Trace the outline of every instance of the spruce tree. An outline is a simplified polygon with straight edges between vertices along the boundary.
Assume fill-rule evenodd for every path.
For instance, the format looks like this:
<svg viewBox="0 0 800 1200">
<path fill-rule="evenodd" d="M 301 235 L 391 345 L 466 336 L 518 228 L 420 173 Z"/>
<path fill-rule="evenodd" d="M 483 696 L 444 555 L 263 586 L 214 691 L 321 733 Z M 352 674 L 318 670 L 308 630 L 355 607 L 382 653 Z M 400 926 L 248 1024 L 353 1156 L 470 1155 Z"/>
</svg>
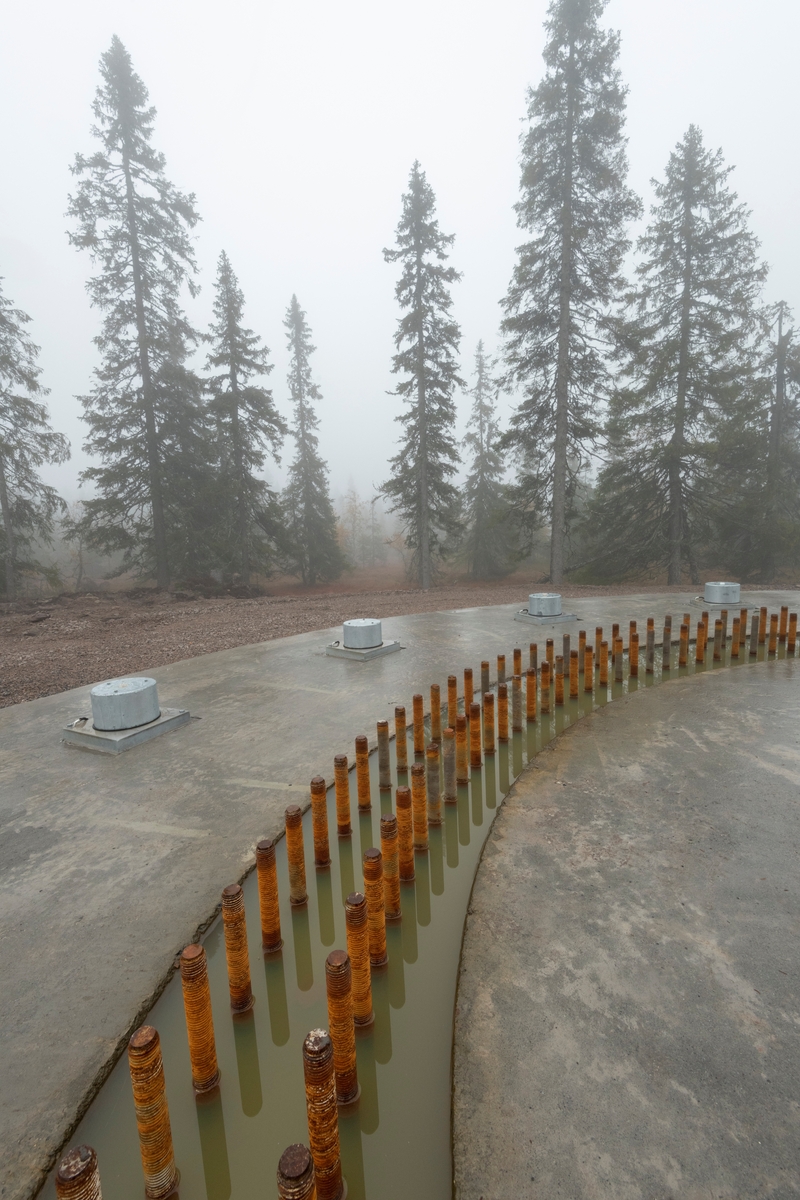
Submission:
<svg viewBox="0 0 800 1200">
<path fill-rule="evenodd" d="M 0 287 L 0 493 L 2 588 L 10 601 L 16 597 L 18 571 L 42 569 L 31 557 L 33 540 L 51 541 L 54 514 L 66 507 L 53 488 L 42 480 L 38 469 L 46 463 L 61 463 L 70 457 L 69 445 L 66 437 L 51 430 L 47 406 L 40 401 L 49 391 L 40 383 L 39 349 L 24 330 L 31 317 L 14 307 Z"/>
<path fill-rule="evenodd" d="M 609 377 L 602 349 L 608 344 L 608 315 L 622 288 L 621 268 L 627 246 L 626 225 L 639 214 L 640 204 L 626 184 L 627 162 L 623 133 L 626 92 L 618 70 L 619 34 L 599 28 L 606 0 L 551 0 L 546 21 L 545 77 L 529 94 L 528 115 L 530 125 L 522 140 L 522 196 L 516 207 L 519 226 L 532 236 L 518 250 L 518 261 L 504 304 L 508 383 L 522 386 L 523 398 L 511 420 L 504 444 L 519 451 L 519 476 L 511 497 L 529 539 L 548 519 L 551 527 L 550 582 L 560 587 L 567 564 L 566 544 L 576 481 L 600 433 L 599 410 L 608 392 Z"/>
<path fill-rule="evenodd" d="M 719 421 L 731 415 L 753 384 L 759 293 L 766 271 L 757 258 L 757 241 L 747 227 L 748 212 L 726 184 L 731 168 L 725 166 L 721 151 L 707 151 L 698 127 L 692 126 L 670 157 L 664 182 L 653 182 L 657 200 L 647 230 L 639 240 L 638 285 L 630 297 L 629 315 L 621 327 L 621 384 L 611 407 L 609 430 L 611 460 L 600 476 L 591 519 L 600 574 L 612 576 L 651 567 L 667 567 L 669 584 L 680 584 L 686 564 L 693 582 L 698 582 L 698 551 L 710 535 L 713 489 L 710 470 Z"/>
<path fill-rule="evenodd" d="M 103 358 L 91 393 L 81 399 L 89 429 L 86 446 L 101 462 L 81 476 L 95 485 L 96 495 L 86 502 L 86 521 L 94 546 L 125 552 L 124 565 L 155 573 L 158 586 L 167 586 L 173 573 L 186 565 L 185 551 L 193 516 L 187 513 L 184 480 L 188 454 L 194 474 L 205 474 L 202 395 L 185 361 L 197 339 L 180 306 L 181 290 L 196 294 L 194 253 L 189 232 L 198 221 L 194 197 L 180 193 L 166 178 L 164 156 L 151 146 L 155 110 L 148 106 L 148 93 L 116 35 L 100 63 L 101 81 L 93 106 L 100 149 L 88 158 L 78 153 L 72 171 L 80 181 L 68 207 L 78 229 L 70 234 L 71 244 L 88 250 L 98 273 L 86 284 L 92 303 L 104 313 L 102 331 L 95 340 Z M 180 455 L 175 452 L 177 427 L 183 431 Z"/>
<path fill-rule="evenodd" d="M 220 476 L 217 519 L 222 535 L 219 553 L 226 563 L 228 576 L 237 571 L 246 586 L 254 569 L 268 575 L 271 568 L 274 551 L 259 520 L 274 507 L 275 496 L 257 473 L 263 470 L 268 447 L 274 460 L 279 462 L 278 451 L 288 428 L 273 402 L 272 392 L 252 381 L 269 374 L 268 349 L 261 345 L 261 337 L 243 325 L 244 297 L 225 251 L 219 256 L 214 307 L 215 322 L 211 326 L 210 340 L 213 346 L 207 365 L 214 373 L 206 383 L 212 396 L 211 413 L 216 425 Z"/>
<path fill-rule="evenodd" d="M 290 573 L 299 575 L 305 585 L 312 586 L 319 581 L 327 582 L 338 578 L 346 564 L 337 537 L 337 524 L 328 486 L 328 468 L 318 451 L 318 438 L 315 432 L 319 424 L 312 403 L 321 399 L 321 393 L 311 376 L 310 355 L 315 351 L 305 313 L 293 295 L 284 323 L 290 352 L 289 389 L 294 411 L 294 423 L 291 429 L 296 445 L 296 455 L 290 467 L 288 485 L 282 493 L 288 543 L 286 565 Z"/>
<path fill-rule="evenodd" d="M 447 540 L 459 536 L 458 491 L 451 481 L 460 460 L 454 435 L 455 411 L 454 388 L 466 386 L 456 372 L 460 330 L 450 314 L 452 302 L 448 286 L 461 277 L 446 261 L 455 236 L 441 233 L 435 214 L 435 196 L 418 162 L 413 163 L 408 190 L 403 197 L 403 213 L 397 228 L 397 248 L 384 250 L 385 261 L 402 263 L 402 272 L 394 293 L 403 312 L 395 337 L 397 353 L 393 358 L 393 372 L 404 376 L 395 393 L 405 401 L 408 408 L 396 418 L 404 429 L 400 452 L 390 460 L 392 474 L 381 490 L 392 500 L 390 511 L 399 513 L 404 523 L 406 540 L 412 550 L 411 571 L 422 588 L 428 589 L 433 581 L 435 561 L 447 552 Z"/>
<path fill-rule="evenodd" d="M 498 446 L 499 427 L 496 415 L 495 396 L 497 385 L 491 374 L 491 365 L 481 340 L 475 354 L 475 384 L 471 391 L 473 402 L 464 442 L 471 455 L 471 466 L 465 485 L 467 522 L 466 551 L 470 574 L 477 578 L 495 578 L 508 573 L 511 553 L 509 541 L 503 472 L 504 468 L 503 458 Z"/>
</svg>

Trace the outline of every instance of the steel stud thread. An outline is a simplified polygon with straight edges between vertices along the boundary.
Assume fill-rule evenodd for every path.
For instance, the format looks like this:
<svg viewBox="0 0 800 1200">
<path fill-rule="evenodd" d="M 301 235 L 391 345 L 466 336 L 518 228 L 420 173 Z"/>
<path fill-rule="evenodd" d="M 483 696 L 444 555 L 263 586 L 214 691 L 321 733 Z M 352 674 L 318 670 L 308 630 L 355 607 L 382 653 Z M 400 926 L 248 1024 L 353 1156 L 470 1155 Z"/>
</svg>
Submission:
<svg viewBox="0 0 800 1200">
<path fill-rule="evenodd" d="M 279 1161 L 277 1172 L 277 1184 L 279 1200 L 315 1200 L 316 1190 L 313 1160 L 307 1147 L 302 1144 L 292 1144 L 284 1150 Z"/>
<path fill-rule="evenodd" d="M 521 648 L 513 648 L 513 675 L 520 676 L 522 675 L 522 652 Z"/>
<path fill-rule="evenodd" d="M 746 642 L 747 632 L 747 623 L 748 609 L 743 607 L 740 611 L 740 643 L 742 650 L 744 647 Z"/>
<path fill-rule="evenodd" d="M 497 681 L 498 685 L 506 682 L 506 656 L 503 654 L 497 654 Z"/>
<path fill-rule="evenodd" d="M 600 655 L 600 648 L 603 638 L 603 628 L 598 625 L 595 629 L 594 660 L 599 669 Z"/>
<path fill-rule="evenodd" d="M 355 740 L 356 764 L 357 799 L 359 812 L 365 812 L 371 810 L 371 794 L 370 783 L 368 738 L 364 735 L 358 735 Z"/>
<path fill-rule="evenodd" d="M 541 698 L 540 705 L 542 715 L 549 715 L 551 710 L 551 688 L 550 684 L 551 674 L 551 667 L 549 662 L 546 658 L 541 665 Z"/>
<path fill-rule="evenodd" d="M 600 650 L 599 683 L 601 687 L 607 687 L 608 683 L 608 644 L 605 640 L 601 641 Z"/>
<path fill-rule="evenodd" d="M 374 1021 L 372 1001 L 369 943 L 368 909 L 366 897 L 361 891 L 348 894 L 345 904 L 345 917 L 347 945 L 351 966 L 353 1017 L 355 1025 L 368 1026 Z"/>
<path fill-rule="evenodd" d="M 58 1200 L 101 1200 L 101 1189 L 97 1157 L 95 1150 L 87 1145 L 80 1145 L 69 1150 L 60 1161 L 55 1178 L 55 1187 Z"/>
<path fill-rule="evenodd" d="M 751 628 L 749 652 L 749 657 L 757 657 L 758 651 L 759 628 L 760 622 L 759 614 L 754 612 L 751 622 Z"/>
<path fill-rule="evenodd" d="M 623 669 L 624 657 L 623 640 L 621 636 L 617 636 L 615 644 L 615 682 L 623 683 Z"/>
<path fill-rule="evenodd" d="M 484 753 L 488 755 L 495 753 L 495 698 L 493 692 L 486 692 L 483 696 L 483 717 L 484 735 L 483 739 Z"/>
<path fill-rule="evenodd" d="M 469 784 L 469 762 L 467 728 L 467 717 L 463 714 L 459 714 L 456 719 L 456 784 Z"/>
<path fill-rule="evenodd" d="M 401 916 L 401 907 L 399 879 L 398 825 L 396 814 L 384 814 L 380 820 L 380 837 L 383 866 L 384 904 L 386 920 L 398 920 Z"/>
<path fill-rule="evenodd" d="M 713 649 L 713 661 L 721 661 L 722 657 L 722 637 L 723 631 L 721 619 L 717 618 L 715 621 Z"/>
<path fill-rule="evenodd" d="M 566 667 L 566 674 L 568 675 L 571 647 L 571 639 L 569 634 L 564 634 L 562 637 L 562 655 L 564 663 Z"/>
<path fill-rule="evenodd" d="M 397 771 L 406 771 L 408 767 L 406 710 L 404 706 L 396 706 L 395 711 L 395 743 L 396 765 Z"/>
<path fill-rule="evenodd" d="M 206 953 L 200 944 L 192 944 L 185 947 L 180 957 L 180 969 L 193 1087 L 196 1095 L 201 1095 L 211 1091 L 218 1086 L 220 1075 L 217 1061 L 212 1009 L 208 979 Z"/>
<path fill-rule="evenodd" d="M 373 847 L 364 852 L 363 861 L 364 889 L 367 901 L 370 962 L 372 966 L 382 966 L 388 961 L 385 922 L 385 909 L 382 854 L 379 849 Z M 427 825 L 425 829 L 427 847 Z"/>
<path fill-rule="evenodd" d="M 440 752 L 438 743 L 431 741 L 426 748 L 426 780 L 428 825 L 442 825 L 442 807 L 440 775 Z"/>
<path fill-rule="evenodd" d="M 332 951 L 327 957 L 325 967 L 327 1006 L 330 1036 L 333 1043 L 333 1052 L 337 1103 L 343 1105 L 353 1103 L 361 1093 L 358 1083 L 353 1009 L 351 965 L 348 953 L 340 949 Z"/>
<path fill-rule="evenodd" d="M 328 1033 L 320 1028 L 309 1032 L 303 1043 L 303 1060 L 310 1148 L 313 1160 L 318 1200 L 341 1200 L 344 1194 L 344 1186 L 341 1169 L 333 1043 Z"/>
<path fill-rule="evenodd" d="M 436 743 L 441 742 L 442 733 L 441 714 L 441 701 L 440 686 L 437 684 L 433 684 L 430 689 L 431 703 L 431 740 Z"/>
<path fill-rule="evenodd" d="M 449 725 L 443 732 L 443 740 L 442 747 L 443 753 L 444 799 L 445 804 L 457 803 L 456 749 L 456 734 L 454 729 Z"/>
<path fill-rule="evenodd" d="M 766 606 L 762 606 L 760 609 L 758 636 L 758 644 L 766 644 L 768 610 Z"/>
<path fill-rule="evenodd" d="M 668 625 L 665 620 L 662 636 L 662 671 L 670 670 L 672 665 L 671 658 L 671 621 Z"/>
<path fill-rule="evenodd" d="M 346 837 L 351 835 L 352 830 L 350 816 L 350 796 L 348 760 L 346 755 L 337 755 L 334 759 L 334 771 L 335 793 L 337 820 L 337 832 L 339 837 Z"/>
<path fill-rule="evenodd" d="M 687 622 L 682 622 L 680 629 L 679 658 L 679 667 L 686 667 L 688 663 L 689 631 L 689 626 Z"/>
<path fill-rule="evenodd" d="M 581 675 L 584 671 L 585 661 L 585 652 L 587 639 L 585 630 L 579 630 L 579 643 L 578 647 L 579 663 L 579 672 Z"/>
<path fill-rule="evenodd" d="M 262 948 L 265 953 L 274 953 L 282 947 L 282 941 L 275 850 L 275 845 L 273 839 L 264 839 L 256 845 L 256 860 L 262 940 Z"/>
<path fill-rule="evenodd" d="M 464 668 L 464 712 L 468 717 L 474 696 L 474 690 L 473 673 L 472 668 Z"/>
<path fill-rule="evenodd" d="M 128 1057 L 147 1200 L 162 1200 L 177 1191 L 179 1176 L 175 1163 L 159 1035 L 153 1026 L 144 1025 L 134 1032 L 128 1043 Z"/>
<path fill-rule="evenodd" d="M 285 827 L 290 893 L 290 904 L 297 906 L 305 904 L 307 900 L 302 814 L 298 805 L 290 805 L 285 811 Z"/>
<path fill-rule="evenodd" d="M 529 669 L 536 671 L 538 668 L 538 643 L 529 643 Z"/>
<path fill-rule="evenodd" d="M 470 707 L 470 767 L 479 769 L 482 763 L 481 742 L 481 710 L 479 704 L 473 703 Z"/>
<path fill-rule="evenodd" d="M 655 654 L 655 631 L 653 626 L 649 622 L 646 634 L 646 674 L 654 674 Z"/>
<path fill-rule="evenodd" d="M 457 690 L 458 692 L 457 677 L 454 675 L 449 675 L 447 682 L 448 695 L 447 708 L 447 715 L 448 725 L 455 730 L 455 724 L 458 713 L 458 701 Z"/>
<path fill-rule="evenodd" d="M 630 650 L 630 642 L 632 637 L 634 633 L 637 633 L 637 624 L 636 620 L 630 620 L 629 625 L 629 652 Z"/>
<path fill-rule="evenodd" d="M 379 791 L 390 791 L 392 785 L 390 759 L 389 730 L 388 721 L 377 721 L 377 736 L 379 779 Z"/>
<path fill-rule="evenodd" d="M 427 850 L 428 846 L 427 802 L 426 787 L 426 767 L 424 763 L 415 763 L 411 769 L 411 785 L 413 828 L 413 844 L 415 849 Z M 480 724 L 478 720 L 478 730 L 480 733 Z"/>
<path fill-rule="evenodd" d="M 770 618 L 768 652 L 771 656 L 775 655 L 777 651 L 778 627 L 778 622 L 779 618 L 777 613 L 771 613 Z"/>
<path fill-rule="evenodd" d="M 788 606 L 781 606 L 780 613 L 779 640 L 782 644 L 786 642 L 787 638 L 788 616 Z"/>
<path fill-rule="evenodd" d="M 572 650 L 570 654 L 569 667 L 569 695 L 571 700 L 578 698 L 579 678 L 579 650 Z"/>
<path fill-rule="evenodd" d="M 564 665 L 563 656 L 557 655 L 555 661 L 555 706 L 563 706 L 564 702 Z"/>
<path fill-rule="evenodd" d="M 587 645 L 584 652 L 584 690 L 588 693 L 592 693 L 594 684 L 594 672 L 593 659 L 594 655 L 593 648 Z"/>
<path fill-rule="evenodd" d="M 731 648 L 731 658 L 738 658 L 740 650 L 741 626 L 740 619 L 738 616 L 733 618 Z"/>
<path fill-rule="evenodd" d="M 705 632 L 706 628 L 704 622 L 701 618 L 697 623 L 695 654 L 695 659 L 696 663 L 704 663 L 705 659 Z"/>
<path fill-rule="evenodd" d="M 499 683 L 497 691 L 497 711 L 498 733 L 498 741 L 502 743 L 508 742 L 509 738 L 509 721 L 508 688 L 506 683 Z"/>
<path fill-rule="evenodd" d="M 638 632 L 635 628 L 631 630 L 629 648 L 629 676 L 638 677 L 639 669 L 639 636 Z"/>
<path fill-rule="evenodd" d="M 797 613 L 789 613 L 789 623 L 787 641 L 787 651 L 793 654 L 795 653 L 797 634 Z"/>
<path fill-rule="evenodd" d="M 722 622 L 722 645 L 723 649 L 727 647 L 728 629 L 728 609 L 722 609 L 720 613 L 720 618 Z"/>
<path fill-rule="evenodd" d="M 488 661 L 484 660 L 481 663 L 481 692 L 486 693 L 490 687 L 490 665 Z"/>
<path fill-rule="evenodd" d="M 683 623 L 690 627 L 691 621 L 691 613 L 683 613 L 682 623 Z"/>
<path fill-rule="evenodd" d="M 424 718 L 424 699 L 422 694 L 415 694 L 412 701 L 413 723 L 413 744 L 415 756 L 424 754 L 425 741 Z"/>
<path fill-rule="evenodd" d="M 398 787 L 395 795 L 396 813 L 398 825 L 398 843 L 399 873 L 401 881 L 412 881 L 415 877 L 415 866 L 413 836 L 412 799 L 411 792 L 408 787 Z"/>
<path fill-rule="evenodd" d="M 550 666 L 551 674 L 554 667 L 555 654 L 554 647 L 554 639 L 549 637 L 546 641 L 546 659 Z"/>
<path fill-rule="evenodd" d="M 612 623 L 612 636 L 611 640 L 612 648 L 615 646 L 617 638 L 619 637 L 619 623 Z"/>
<path fill-rule="evenodd" d="M 253 1006 L 254 998 L 252 994 L 246 924 L 246 917 L 243 890 L 239 884 L 230 884 L 222 890 L 222 913 L 231 1010 L 235 1013 L 247 1012 Z"/>
<path fill-rule="evenodd" d="M 312 825 L 315 867 L 324 867 L 330 865 L 326 787 L 325 779 L 318 775 L 312 778 L 310 785 L 312 816 Z"/>
<path fill-rule="evenodd" d="M 512 691 L 511 720 L 512 732 L 522 732 L 523 725 L 522 718 L 522 682 L 521 675 L 518 673 L 512 677 Z"/>
<path fill-rule="evenodd" d="M 526 720 L 528 723 L 537 721 L 537 675 L 536 668 L 529 668 L 526 673 Z"/>
</svg>

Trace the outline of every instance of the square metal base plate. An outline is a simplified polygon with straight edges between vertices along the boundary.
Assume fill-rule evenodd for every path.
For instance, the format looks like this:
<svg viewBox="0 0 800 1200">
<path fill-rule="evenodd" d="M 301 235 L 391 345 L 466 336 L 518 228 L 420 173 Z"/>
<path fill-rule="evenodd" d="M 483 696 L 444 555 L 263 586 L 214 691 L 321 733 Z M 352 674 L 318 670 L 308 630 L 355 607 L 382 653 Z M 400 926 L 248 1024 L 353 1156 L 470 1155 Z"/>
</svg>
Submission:
<svg viewBox="0 0 800 1200">
<path fill-rule="evenodd" d="M 517 612 L 514 617 L 515 620 L 539 626 L 568 622 L 578 620 L 577 614 L 563 613 L 557 615 L 543 616 L 533 616 L 529 614 L 528 610 L 524 609 Z"/>
<path fill-rule="evenodd" d="M 371 659 L 401 650 L 402 646 L 399 641 L 384 642 L 379 646 L 366 649 L 357 649 L 347 648 L 339 643 L 333 643 L 326 646 L 326 656 L 346 658 L 355 661 L 367 661 Z"/>
<path fill-rule="evenodd" d="M 697 607 L 701 609 L 712 610 L 718 610 L 727 609 L 729 613 L 738 615 L 740 608 L 748 608 L 752 609 L 753 605 L 749 603 L 744 595 L 741 596 L 739 602 L 722 602 L 706 601 L 703 596 L 697 595 L 690 602 L 690 607 Z"/>
<path fill-rule="evenodd" d="M 187 723 L 191 718 L 188 710 L 169 708 L 162 708 L 159 717 L 154 721 L 132 729 L 116 731 L 95 730 L 91 717 L 80 717 L 64 728 L 62 738 L 63 742 L 97 752 L 117 754 Z"/>
</svg>

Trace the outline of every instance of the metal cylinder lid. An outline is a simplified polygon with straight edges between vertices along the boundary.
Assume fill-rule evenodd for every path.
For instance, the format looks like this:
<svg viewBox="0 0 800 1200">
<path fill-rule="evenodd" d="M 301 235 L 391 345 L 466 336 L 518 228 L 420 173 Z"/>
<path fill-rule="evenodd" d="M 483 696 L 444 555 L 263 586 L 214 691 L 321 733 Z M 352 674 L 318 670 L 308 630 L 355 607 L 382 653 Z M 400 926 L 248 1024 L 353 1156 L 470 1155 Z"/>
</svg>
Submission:
<svg viewBox="0 0 800 1200">
<path fill-rule="evenodd" d="M 736 605 L 740 603 L 740 594 L 741 588 L 739 583 L 731 582 L 706 582 L 704 588 L 704 601 L 710 603 L 724 604 L 728 603 Z"/>
<path fill-rule="evenodd" d="M 131 729 L 157 720 L 160 714 L 156 680 L 145 677 L 129 677 L 106 681 L 92 688 L 91 697 L 93 724 L 96 730 L 113 731 Z"/>
<path fill-rule="evenodd" d="M 557 616 L 562 614 L 562 598 L 560 593 L 534 593 L 529 595 L 528 604 L 528 612 L 530 616 Z"/>
<path fill-rule="evenodd" d="M 347 620 L 343 624 L 343 643 L 345 648 L 354 649 L 372 649 L 382 645 L 382 626 L 380 620 L 369 618 Z"/>
</svg>

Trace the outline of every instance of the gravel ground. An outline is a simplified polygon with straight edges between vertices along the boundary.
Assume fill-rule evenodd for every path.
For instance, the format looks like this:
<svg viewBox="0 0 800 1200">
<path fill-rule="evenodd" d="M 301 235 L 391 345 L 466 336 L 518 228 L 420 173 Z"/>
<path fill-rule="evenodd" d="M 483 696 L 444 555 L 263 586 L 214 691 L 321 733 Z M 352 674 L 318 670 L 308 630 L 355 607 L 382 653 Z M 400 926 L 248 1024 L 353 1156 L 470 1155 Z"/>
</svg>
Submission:
<svg viewBox="0 0 800 1200">
<path fill-rule="evenodd" d="M 527 599 L 528 582 L 506 581 L 496 584 L 450 583 L 425 591 L 409 588 L 345 592 L 333 591 L 241 599 L 229 597 L 188 600 L 157 592 L 64 594 L 49 600 L 9 606 L 0 611 L 0 708 L 120 675 L 132 674 L 211 652 L 339 625 L 345 619 L 360 616 L 386 617 L 423 612 L 509 603 Z M 627 586 L 566 588 L 563 596 L 634 594 L 643 591 L 683 591 L 687 588 L 665 588 L 643 583 Z"/>
</svg>

